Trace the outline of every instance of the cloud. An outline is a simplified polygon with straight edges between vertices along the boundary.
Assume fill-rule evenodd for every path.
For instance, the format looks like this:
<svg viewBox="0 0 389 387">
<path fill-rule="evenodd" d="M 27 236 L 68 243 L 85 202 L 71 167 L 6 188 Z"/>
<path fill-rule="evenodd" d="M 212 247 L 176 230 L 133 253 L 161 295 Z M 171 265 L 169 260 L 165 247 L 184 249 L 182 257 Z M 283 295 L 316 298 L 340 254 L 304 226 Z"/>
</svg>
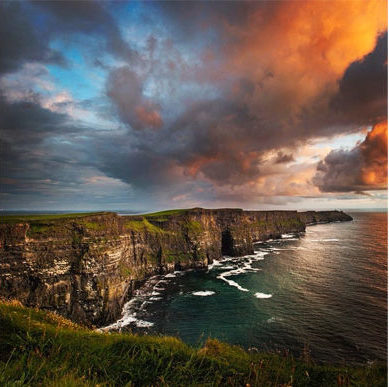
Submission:
<svg viewBox="0 0 389 387">
<path fill-rule="evenodd" d="M 156 129 L 162 126 L 162 119 L 158 110 L 158 106 L 143 96 L 143 85 L 137 74 L 127 66 L 113 70 L 110 74 L 107 83 L 107 93 L 116 106 L 122 120 L 133 128 L 137 130 L 148 128 Z"/>
<path fill-rule="evenodd" d="M 110 14 L 100 2 L 92 0 L 77 1 L 69 0 L 64 1 L 46 1 L 37 3 L 36 5 L 49 12 L 55 18 L 55 22 L 50 26 L 57 34 L 61 31 L 66 34 L 78 32 L 103 36 L 106 43 L 105 50 L 130 63 L 137 63 L 139 60 L 138 52 L 134 49 L 124 40 L 117 23 Z"/>
<path fill-rule="evenodd" d="M 0 3 L 0 35 L 2 38 L 0 41 L 0 74 L 18 70 L 25 62 L 40 62 L 55 63 L 65 65 L 64 57 L 58 52 L 49 47 L 49 40 L 47 36 L 39 32 L 29 21 L 26 10 L 17 2 L 9 2 L 5 1 Z"/>
<path fill-rule="evenodd" d="M 387 63 L 388 55 L 387 49 L 388 45 L 387 31 L 378 38 L 376 46 L 374 50 L 363 58 L 352 63 L 346 70 L 339 82 L 339 91 L 332 99 L 330 103 L 331 107 L 338 113 L 346 114 L 349 121 L 358 122 L 364 124 L 377 122 L 385 118 L 387 113 L 387 90 L 388 79 L 387 75 L 388 71 Z"/>
<path fill-rule="evenodd" d="M 84 210 L 88 208 L 100 209 L 109 206 L 117 209 L 125 207 L 134 194 L 130 186 L 122 181 L 102 175 L 97 167 L 98 163 L 94 153 L 95 149 L 94 144 L 99 136 L 93 132 L 94 128 L 88 127 L 74 120 L 70 115 L 51 110 L 42 106 L 39 96 L 17 101 L 10 101 L 0 96 L 0 187 L 0 208 L 55 209 L 79 209 Z M 103 136 L 108 140 L 113 134 L 113 130 L 107 130 Z M 115 149 L 111 149 L 109 153 L 113 153 Z"/>
<path fill-rule="evenodd" d="M 8 27 L 18 49 L 12 54 L 11 46 L 7 46 L 9 63 L 4 68 L 21 70 L 2 77 L 0 84 L 6 97 L 0 100 L 2 140 L 7 148 L 7 170 L 4 174 L 10 195 L 17 183 L 37 193 L 59 192 L 60 188 L 76 196 L 86 188 L 121 181 L 120 189 L 131 186 L 140 201 L 151 203 L 158 197 L 191 203 L 284 203 L 298 196 L 314 196 L 334 187 L 341 193 L 383 187 L 378 170 L 379 160 L 369 153 L 373 136 L 352 151 L 339 151 L 328 155 L 316 171 L 317 158 L 301 157 L 301 149 L 311 142 L 361 131 L 386 117 L 386 89 L 379 86 L 386 78 L 386 2 L 357 1 L 297 1 L 220 3 L 198 2 L 138 3 L 133 7 L 126 3 L 83 1 L 42 2 L 28 4 L 29 14 L 10 11 Z M 60 47 L 64 56 L 74 61 L 66 73 L 41 64 L 50 60 L 50 46 Z M 334 177 L 341 163 L 358 165 L 363 172 L 352 174 L 347 185 Z M 77 77 L 90 77 L 89 90 L 81 90 Z M 139 14 L 139 20 L 149 17 L 148 23 L 132 22 Z M 31 32 L 31 52 L 25 46 Z M 34 35 L 45 37 L 37 42 Z"/>
<path fill-rule="evenodd" d="M 80 131 L 74 124 L 67 115 L 51 111 L 41 106 L 38 99 L 10 102 L 0 96 L 0 140 L 2 144 L 2 150 L 0 154 L 1 174 L 3 180 L 2 189 L 4 193 L 14 189 L 34 191 L 41 187 L 42 182 L 55 181 L 77 181 L 77 173 L 68 173 L 73 169 L 74 157 L 77 153 L 77 150 L 69 146 L 69 142 L 61 142 L 61 136 L 75 137 Z M 5 184 L 4 179 L 9 182 L 13 180 L 14 184 Z M 51 144 L 52 138 L 56 138 L 55 142 Z M 65 168 L 68 172 L 64 173 Z"/>
<path fill-rule="evenodd" d="M 294 158 L 292 154 L 284 154 L 283 152 L 279 151 L 275 160 L 276 165 L 277 164 L 288 163 L 294 161 L 295 161 Z"/>
<path fill-rule="evenodd" d="M 16 144 L 31 144 L 43 141 L 50 135 L 63 132 L 70 129 L 66 123 L 67 115 L 56 113 L 42 107 L 38 101 L 38 96 L 33 95 L 31 99 L 15 102 L 8 102 L 5 98 L 0 95 L 0 128 L 2 137 L 7 141 Z"/>
<path fill-rule="evenodd" d="M 212 80 L 219 96 L 198 99 L 183 105 L 182 113 L 152 136 L 142 133 L 127 141 L 123 141 L 118 147 L 131 141 L 134 147 L 123 145 L 123 152 L 117 152 L 114 158 L 106 158 L 101 168 L 129 183 L 139 183 L 143 187 L 160 183 L 178 184 L 191 181 L 204 182 L 213 186 L 215 195 L 226 196 L 221 192 L 233 191 L 240 185 L 253 197 L 267 194 L 258 183 L 265 178 L 270 182 L 270 173 L 274 173 L 271 194 L 297 195 L 299 191 L 305 195 L 319 193 L 310 181 L 316 170 L 311 165 L 299 181 L 286 182 L 286 175 L 265 165 L 264 157 L 268 151 L 280 152 L 274 162 L 290 174 L 284 165 L 293 160 L 293 153 L 283 154 L 281 148 L 296 149 L 311 139 L 362 130 L 360 125 L 366 125 L 373 119 L 373 115 L 353 121 L 347 111 L 334 112 L 330 102 L 338 94 L 339 86 L 338 81 L 358 55 L 362 55 L 361 64 L 370 47 L 374 56 L 381 46 L 381 38 L 376 41 L 376 35 L 382 26 L 368 21 L 361 25 L 355 24 L 344 26 L 340 13 L 331 16 L 326 8 L 318 7 L 316 13 L 322 17 L 329 17 L 335 26 L 336 36 L 330 36 L 319 46 L 317 40 L 326 34 L 327 21 L 315 27 L 313 21 L 308 18 L 311 33 L 306 40 L 299 41 L 295 61 L 286 56 L 296 54 L 286 49 L 291 40 L 277 35 L 277 18 L 283 19 L 288 10 L 302 20 L 313 13 L 314 9 L 304 2 L 298 2 L 292 10 L 287 3 L 278 3 L 266 11 L 275 13 L 276 20 L 263 21 L 265 33 L 255 27 L 255 34 L 241 36 L 241 30 L 233 31 L 236 37 L 228 47 L 240 47 L 240 62 L 236 64 L 238 53 L 233 50 L 221 70 L 230 77 L 221 81 L 220 77 Z M 136 106 L 153 106 L 148 110 L 158 112 L 158 123 L 162 115 L 155 105 L 143 96 L 144 80 L 133 71 L 125 67 L 112 71 L 108 83 L 108 94 L 117 107 L 122 120 L 135 129 L 147 128 L 147 122 L 142 122 L 136 114 Z M 347 48 L 347 58 L 341 61 L 330 54 L 334 49 L 337 53 L 345 48 L 345 36 L 353 32 L 369 31 L 369 38 L 352 49 Z M 256 67 L 252 62 L 252 57 L 245 55 L 244 50 L 253 46 L 245 40 L 255 38 L 256 34 L 264 39 L 256 42 L 265 49 L 257 53 Z M 299 33 L 298 25 L 288 19 L 281 28 L 293 36 Z M 268 47 L 267 35 L 276 34 L 278 51 Z M 307 59 L 308 52 L 322 63 L 320 69 L 315 69 L 316 63 L 310 63 Z M 365 10 L 362 2 L 357 2 L 357 10 L 361 13 Z M 348 100 L 347 104 L 351 108 L 356 101 Z M 211 71 L 206 62 L 203 72 Z M 257 13 L 251 23 L 261 16 Z M 378 13 L 375 7 L 371 14 Z M 270 53 L 270 59 L 263 52 Z M 206 79 L 213 79 L 206 74 Z"/>
<path fill-rule="evenodd" d="M 313 179 L 313 183 L 323 192 L 361 192 L 369 190 L 378 190 L 387 188 L 388 141 L 387 122 L 385 121 L 375 125 L 367 135 L 364 141 L 351 150 L 334 150 L 329 153 L 324 160 L 320 161 L 317 167 L 317 171 Z"/>
<path fill-rule="evenodd" d="M 249 1 L 229 2 L 222 2 L 196 1 L 179 2 L 170 1 L 164 2 L 154 2 L 150 5 L 156 9 L 160 15 L 164 18 L 166 27 L 176 33 L 177 30 L 181 33 L 174 36 L 175 40 L 182 42 L 186 42 L 194 41 L 199 35 L 199 30 L 203 36 L 209 32 L 217 33 L 217 38 L 222 38 L 225 25 L 234 25 L 241 26 L 247 23 L 252 12 L 259 8 L 264 8 L 262 3 Z M 212 39 L 212 34 L 206 37 Z"/>
</svg>

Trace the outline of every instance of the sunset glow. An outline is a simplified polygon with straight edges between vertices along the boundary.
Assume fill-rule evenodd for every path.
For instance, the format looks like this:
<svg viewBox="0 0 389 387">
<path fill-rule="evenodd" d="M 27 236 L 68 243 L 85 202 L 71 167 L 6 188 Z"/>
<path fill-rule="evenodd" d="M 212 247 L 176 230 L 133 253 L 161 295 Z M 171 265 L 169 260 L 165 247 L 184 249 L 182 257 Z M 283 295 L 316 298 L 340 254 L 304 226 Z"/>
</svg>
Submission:
<svg viewBox="0 0 389 387">
<path fill-rule="evenodd" d="M 268 208 L 362 208 L 387 207 L 387 1 L 344 1 L 195 2 L 1 2 L 0 30 L 7 39 L 2 44 L 0 63 L 1 183 L 1 209 L 71 209 L 75 204 L 80 209 L 129 209 L 137 211 L 194 206 L 210 207 L 229 206 L 257 209 Z M 350 144 L 352 135 L 361 140 Z"/>
</svg>

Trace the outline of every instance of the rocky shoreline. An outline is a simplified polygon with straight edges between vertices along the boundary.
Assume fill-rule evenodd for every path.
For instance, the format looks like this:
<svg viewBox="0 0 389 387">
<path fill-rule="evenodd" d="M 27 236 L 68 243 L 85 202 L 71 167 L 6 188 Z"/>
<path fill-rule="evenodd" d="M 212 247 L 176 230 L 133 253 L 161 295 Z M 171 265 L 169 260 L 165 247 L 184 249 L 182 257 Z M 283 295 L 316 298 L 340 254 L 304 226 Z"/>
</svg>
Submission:
<svg viewBox="0 0 389 387">
<path fill-rule="evenodd" d="M 353 220 L 350 216 L 340 211 L 305 212 L 289 211 L 244 211 L 240 209 L 207 209 L 196 208 L 185 210 L 176 210 L 136 216 L 119 216 L 115 213 L 102 213 L 59 216 L 23 217 L 8 217 L 0 222 L 0 297 L 18 299 L 26 305 L 55 311 L 73 320 L 87 325 L 104 326 L 120 318 L 123 306 L 146 279 L 154 275 L 192 268 L 204 268 L 223 255 L 238 256 L 253 253 L 253 241 L 263 241 L 270 238 L 280 238 L 282 234 L 302 232 L 310 224 Z"/>
</svg>

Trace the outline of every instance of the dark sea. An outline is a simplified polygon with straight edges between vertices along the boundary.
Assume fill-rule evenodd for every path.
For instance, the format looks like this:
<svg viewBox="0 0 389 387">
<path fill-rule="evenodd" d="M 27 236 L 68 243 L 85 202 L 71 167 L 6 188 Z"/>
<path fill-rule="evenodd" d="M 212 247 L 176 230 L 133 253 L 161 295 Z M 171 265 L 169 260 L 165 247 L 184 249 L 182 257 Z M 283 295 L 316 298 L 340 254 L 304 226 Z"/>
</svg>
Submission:
<svg viewBox="0 0 389 387">
<path fill-rule="evenodd" d="M 128 325 L 126 329 L 139 330 L 145 333 L 173 335 L 192 345 L 200 345 L 209 337 L 215 338 L 247 348 L 270 351 L 287 351 L 297 357 L 309 351 L 312 358 L 317 362 L 360 363 L 387 359 L 387 213 L 350 213 L 355 219 L 351 222 L 323 224 L 307 227 L 306 232 L 298 235 L 285 234 L 282 239 L 256 244 L 255 254 L 238 258 L 226 257 L 216 262 L 205 271 L 176 272 L 163 276 L 153 277 L 148 284 L 126 307 L 125 317 L 118 324 Z"/>
</svg>

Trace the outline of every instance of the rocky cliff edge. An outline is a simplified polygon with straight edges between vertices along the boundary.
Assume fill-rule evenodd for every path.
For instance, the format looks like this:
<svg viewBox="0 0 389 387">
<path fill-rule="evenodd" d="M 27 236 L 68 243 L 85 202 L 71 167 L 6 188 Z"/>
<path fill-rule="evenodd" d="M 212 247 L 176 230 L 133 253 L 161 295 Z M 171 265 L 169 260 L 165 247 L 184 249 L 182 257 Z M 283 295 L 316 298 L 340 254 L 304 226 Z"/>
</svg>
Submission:
<svg viewBox="0 0 389 387">
<path fill-rule="evenodd" d="M 195 209 L 165 211 L 151 214 L 131 216 L 119 216 L 115 213 L 105 212 L 89 214 L 47 215 L 21 217 L 17 216 L 8 216 L 0 218 L 0 297 L 17 299 L 26 305 L 53 310 L 75 321 L 90 325 L 103 325 L 119 317 L 123 305 L 130 297 L 135 288 L 139 287 L 145 279 L 156 274 L 188 268 L 204 268 L 214 260 L 224 255 L 238 256 L 253 253 L 253 243 L 271 238 L 279 238 L 282 234 L 303 232 L 306 225 L 328 222 L 353 220 L 350 216 L 340 211 L 309 212 L 285 211 L 244 211 L 240 209 Z"/>
</svg>

